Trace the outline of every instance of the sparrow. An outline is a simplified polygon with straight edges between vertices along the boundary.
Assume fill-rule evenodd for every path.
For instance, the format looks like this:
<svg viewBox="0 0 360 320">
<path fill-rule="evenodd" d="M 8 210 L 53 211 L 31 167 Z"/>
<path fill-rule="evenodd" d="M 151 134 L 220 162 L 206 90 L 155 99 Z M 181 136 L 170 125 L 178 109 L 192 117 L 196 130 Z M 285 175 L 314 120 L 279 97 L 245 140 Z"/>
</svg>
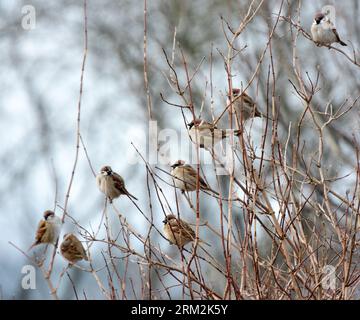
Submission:
<svg viewBox="0 0 360 320">
<path fill-rule="evenodd" d="M 254 117 L 260 117 L 263 115 L 262 114 L 258 109 L 251 97 L 244 92 L 241 93 L 241 90 L 237 88 L 233 88 L 232 91 L 233 100 L 231 101 L 230 102 L 231 96 L 229 92 L 228 97 L 228 104 L 232 104 L 232 112 L 235 113 L 238 119 L 244 121 Z"/>
<path fill-rule="evenodd" d="M 101 168 L 99 175 L 97 173 L 96 179 L 97 185 L 101 192 L 103 192 L 109 199 L 111 204 L 113 199 L 117 198 L 121 195 L 126 195 L 134 199 L 134 200 L 138 200 L 136 197 L 129 193 L 125 187 L 125 183 L 123 178 L 115 172 L 113 172 L 110 166 L 105 166 Z"/>
<path fill-rule="evenodd" d="M 338 33 L 334 25 L 324 13 L 317 13 L 314 18 L 313 23 L 311 27 L 311 32 L 312 38 L 317 44 L 322 45 L 330 45 L 335 42 L 339 43 L 343 46 L 347 46 L 347 44 L 343 42 L 340 38 Z"/>
<path fill-rule="evenodd" d="M 186 191 L 195 191 L 197 182 L 197 172 L 194 168 L 189 165 L 185 164 L 185 161 L 181 160 L 177 160 L 172 166 L 171 175 L 174 177 L 175 187 L 181 189 L 183 193 Z M 216 194 L 219 194 L 210 188 L 201 176 L 199 176 L 199 181 L 200 189 L 210 191 Z"/>
<path fill-rule="evenodd" d="M 190 242 L 194 241 L 196 236 L 194 231 L 188 223 L 183 220 L 176 218 L 175 215 L 169 214 L 171 215 L 167 215 L 163 221 L 164 225 L 163 229 L 165 234 L 166 239 L 172 244 L 174 244 L 181 248 Z"/>
<path fill-rule="evenodd" d="M 62 223 L 60 218 L 56 216 L 54 212 L 50 210 L 48 210 L 43 213 L 44 219 L 39 222 L 36 233 L 35 237 L 35 241 L 28 250 L 31 250 L 35 246 L 44 243 L 53 244 L 55 245 L 58 239 L 60 232 Z"/>
<path fill-rule="evenodd" d="M 206 148 L 213 147 L 217 143 L 223 139 L 233 134 L 237 136 L 241 135 L 241 130 L 229 130 L 219 129 L 214 125 L 204 120 L 199 119 L 195 119 L 188 124 L 190 138 L 193 143 L 198 144 L 202 148 Z M 201 143 L 196 143 L 199 142 Z"/>
<path fill-rule="evenodd" d="M 82 244 L 74 234 L 68 233 L 63 236 L 63 241 L 60 246 L 60 249 L 62 256 L 72 264 L 73 264 L 83 259 L 87 260 L 88 262 L 88 258 L 84 248 Z"/>
</svg>

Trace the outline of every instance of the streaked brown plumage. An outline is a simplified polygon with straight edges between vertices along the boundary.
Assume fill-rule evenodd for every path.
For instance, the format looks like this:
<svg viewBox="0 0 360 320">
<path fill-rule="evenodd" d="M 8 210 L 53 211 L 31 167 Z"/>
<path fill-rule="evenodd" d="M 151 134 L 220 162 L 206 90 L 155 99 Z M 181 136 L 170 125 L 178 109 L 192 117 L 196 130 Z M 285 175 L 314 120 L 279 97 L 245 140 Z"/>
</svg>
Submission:
<svg viewBox="0 0 360 320">
<path fill-rule="evenodd" d="M 135 200 L 139 200 L 127 191 L 124 180 L 120 175 L 113 171 L 110 166 L 102 166 L 100 173 L 96 177 L 96 181 L 99 189 L 109 198 L 110 202 L 114 199 L 119 197 L 121 195 L 127 195 Z"/>
<path fill-rule="evenodd" d="M 218 129 L 217 126 L 205 121 L 200 119 L 195 119 L 188 124 L 190 137 L 193 143 L 198 144 L 202 148 L 210 148 L 223 139 L 233 134 L 237 136 L 241 134 L 241 130 L 230 130 Z"/>
<path fill-rule="evenodd" d="M 73 264 L 83 259 L 88 260 L 88 258 L 85 250 L 82 244 L 74 234 L 69 233 L 64 235 L 63 240 L 63 241 L 60 246 L 60 251 L 63 257 L 67 260 L 72 264 Z"/>
<path fill-rule="evenodd" d="M 194 168 L 189 165 L 185 164 L 185 161 L 181 160 L 177 160 L 172 166 L 171 174 L 174 178 L 175 186 L 183 191 L 195 191 L 197 182 L 197 172 Z M 200 189 L 210 191 L 216 194 L 219 194 L 210 188 L 205 181 L 200 175 L 199 178 L 199 185 Z"/>
<path fill-rule="evenodd" d="M 48 210 L 43 213 L 44 219 L 39 222 L 36 233 L 35 238 L 35 242 L 30 246 L 29 251 L 35 246 L 44 243 L 51 244 L 55 244 L 59 236 L 61 228 L 61 222 L 60 218 L 56 216 L 54 212 L 50 210 Z"/>
<path fill-rule="evenodd" d="M 174 215 L 171 214 L 166 216 L 163 222 L 164 226 L 163 231 L 164 229 L 165 236 L 171 244 L 174 244 L 182 248 L 182 247 L 190 242 L 194 241 L 196 236 L 194 231 L 188 223 L 181 219 L 176 218 Z"/>
<path fill-rule="evenodd" d="M 232 91 L 233 98 L 232 103 L 232 107 L 231 111 L 235 113 L 238 120 L 238 121 L 243 120 L 241 121 L 245 121 L 253 117 L 260 117 L 263 115 L 262 114 L 258 109 L 251 97 L 244 92 L 241 93 L 241 90 L 237 88 L 233 88 Z M 229 101 L 231 97 L 229 93 L 228 95 Z M 230 101 L 228 102 L 231 103 Z"/>
</svg>

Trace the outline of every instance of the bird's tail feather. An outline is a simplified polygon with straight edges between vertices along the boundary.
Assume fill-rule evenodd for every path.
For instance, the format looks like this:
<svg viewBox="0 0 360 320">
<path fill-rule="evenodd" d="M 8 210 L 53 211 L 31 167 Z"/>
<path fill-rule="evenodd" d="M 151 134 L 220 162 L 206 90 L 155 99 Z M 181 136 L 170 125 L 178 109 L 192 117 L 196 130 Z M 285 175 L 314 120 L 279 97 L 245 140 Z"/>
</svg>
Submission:
<svg viewBox="0 0 360 320">
<path fill-rule="evenodd" d="M 127 195 L 137 201 L 139 200 L 134 196 L 128 192 L 127 191 Z"/>
<path fill-rule="evenodd" d="M 347 46 L 348 45 L 344 42 L 340 40 L 339 39 L 339 43 L 343 46 Z"/>
</svg>

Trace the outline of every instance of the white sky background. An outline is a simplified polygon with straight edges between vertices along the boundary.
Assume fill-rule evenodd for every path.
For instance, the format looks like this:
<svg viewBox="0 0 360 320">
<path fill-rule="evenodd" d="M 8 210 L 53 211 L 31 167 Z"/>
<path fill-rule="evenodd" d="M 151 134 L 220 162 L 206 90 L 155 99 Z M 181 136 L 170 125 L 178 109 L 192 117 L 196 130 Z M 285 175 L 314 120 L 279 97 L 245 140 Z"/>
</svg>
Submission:
<svg viewBox="0 0 360 320">
<path fill-rule="evenodd" d="M 41 275 L 37 272 L 39 289 L 25 293 L 19 289 L 22 265 L 27 264 L 26 259 L 7 242 L 11 241 L 26 250 L 34 240 L 34 233 L 44 210 L 54 208 L 55 182 L 51 167 L 52 160 L 58 180 L 58 202 L 63 206 L 75 154 L 75 132 L 81 63 L 83 52 L 83 24 L 82 8 L 78 1 L 65 1 L 63 5 L 46 4 L 42 1 L 25 1 L 37 9 L 37 24 L 35 30 L 27 31 L 20 28 L 22 1 L 1 1 L 0 6 L 0 168 L 1 175 L 0 186 L 0 298 L 49 298 L 48 291 Z M 142 79 L 133 67 L 120 62 L 114 51 L 116 44 L 106 39 L 99 39 L 94 27 L 103 24 L 119 30 L 120 35 L 130 32 L 137 45 L 132 48 L 134 57 L 141 69 L 143 54 L 143 7 L 125 1 L 127 10 L 126 15 L 117 0 L 102 7 L 89 0 L 89 50 L 86 64 L 82 105 L 81 133 L 86 144 L 95 171 L 105 164 L 109 164 L 124 177 L 128 191 L 138 197 L 140 207 L 146 212 L 148 204 L 144 165 L 129 166 L 126 162 L 126 153 L 134 137 L 129 134 L 133 129 L 147 131 L 147 111 Z M 81 150 L 70 199 L 68 211 L 85 226 L 97 225 L 101 216 L 103 197 L 98 190 L 84 154 Z M 168 72 L 161 50 L 162 45 L 170 52 L 172 43 L 164 43 L 171 35 L 174 26 L 165 25 L 164 20 L 156 19 L 155 9 L 160 0 L 150 6 L 149 25 L 149 62 L 155 66 L 161 66 L 162 71 Z M 343 101 L 349 93 L 346 84 L 346 78 L 336 64 L 329 63 L 324 72 L 327 78 L 338 83 L 338 88 L 329 100 Z M 166 126 L 179 132 L 183 125 L 181 113 L 162 103 L 153 106 L 154 113 L 166 121 Z M 223 108 L 224 99 L 221 95 L 227 87 L 223 66 L 220 61 L 214 68 L 215 114 Z M 346 12 L 347 7 L 352 8 L 353 0 L 341 1 L 337 26 L 343 39 L 348 40 L 351 35 L 351 28 L 343 25 L 353 19 L 352 12 Z M 121 198 L 115 204 L 139 231 L 145 222 L 127 198 Z M 264 38 L 259 24 L 250 32 L 245 32 L 242 39 L 250 48 L 245 54 L 250 54 Z M 102 298 L 92 277 L 86 274 L 79 281 L 79 292 L 84 287 L 90 298 Z M 217 7 L 219 11 L 209 12 L 219 32 L 213 47 L 225 48 L 219 16 L 224 13 Z M 309 30 L 315 8 L 314 1 L 304 1 L 303 18 L 305 29 Z M 300 36 L 299 47 L 305 51 L 322 50 L 323 57 L 335 59 L 336 54 L 317 47 Z M 46 113 L 48 136 L 42 135 L 38 114 L 34 105 L 39 100 Z M 324 64 L 316 56 L 305 55 L 309 60 L 309 72 L 313 71 L 316 64 Z M 30 96 L 24 83 L 25 73 L 38 97 Z M 348 117 L 348 125 L 358 133 L 359 124 L 357 118 Z M 199 48 L 199 57 L 209 55 L 211 42 Z M 66 264 L 62 257 L 58 256 L 54 273 L 59 272 Z M 72 297 L 68 284 L 63 286 L 58 295 Z M 158 98 L 160 92 L 169 92 L 169 88 L 159 88 L 154 86 L 151 93 Z M 287 102 L 293 101 L 294 110 L 302 107 L 294 96 L 289 95 Z M 175 251 L 169 249 L 165 241 L 156 236 L 162 248 L 175 255 Z M 186 219 L 192 219 L 193 215 L 183 202 L 182 206 Z M 187 23 L 186 17 L 182 17 L 177 27 L 180 33 Z M 71 223 L 67 221 L 61 233 L 73 231 Z M 164 76 L 155 67 L 152 76 L 159 79 Z M 159 211 L 155 221 L 159 227 L 164 215 Z M 193 5 L 200 10 L 207 7 L 199 0 Z M 348 173 L 349 168 L 339 163 L 338 171 Z M 216 185 L 213 173 L 209 171 L 209 184 Z M 202 36 L 195 32 L 186 34 L 189 38 Z M 246 81 L 239 72 L 234 81 Z M 168 187 L 166 194 L 173 200 L 173 191 Z M 100 48 L 96 45 L 97 40 L 108 45 Z M 99 247 L 95 244 L 92 248 L 93 255 Z M 154 205 L 154 212 L 159 209 L 159 205 Z M 353 177 L 347 180 L 351 187 Z M 358 39 L 354 39 L 354 46 L 358 45 Z M 203 71 L 208 78 L 208 68 Z M 162 166 L 166 171 L 170 167 Z M 57 214 L 62 214 L 58 208 Z"/>
</svg>

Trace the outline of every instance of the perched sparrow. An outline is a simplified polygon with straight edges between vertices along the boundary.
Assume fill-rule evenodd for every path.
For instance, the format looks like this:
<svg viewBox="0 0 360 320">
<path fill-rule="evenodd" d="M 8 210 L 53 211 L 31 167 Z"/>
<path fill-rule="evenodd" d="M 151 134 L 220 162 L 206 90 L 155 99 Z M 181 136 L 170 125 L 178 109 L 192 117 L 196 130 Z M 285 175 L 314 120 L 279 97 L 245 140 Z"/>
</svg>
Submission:
<svg viewBox="0 0 360 320">
<path fill-rule="evenodd" d="M 172 166 L 171 174 L 174 178 L 175 186 L 183 191 L 195 191 L 197 182 L 197 173 L 195 169 L 189 165 L 185 164 L 185 161 L 181 160 L 177 160 Z M 199 176 L 199 181 L 200 189 L 204 190 L 208 190 L 216 194 L 219 194 L 215 191 L 214 191 L 209 187 L 201 176 Z"/>
<path fill-rule="evenodd" d="M 188 223 L 180 219 L 177 219 L 174 215 L 170 214 L 171 215 L 167 215 L 163 221 L 164 225 L 163 229 L 165 234 L 165 236 L 170 243 L 182 247 L 188 243 L 194 241 L 196 236 L 194 231 Z"/>
<path fill-rule="evenodd" d="M 127 191 L 125 187 L 125 183 L 123 179 L 120 175 L 115 172 L 113 172 L 110 166 L 102 166 L 100 173 L 96 177 L 96 181 L 99 189 L 110 199 L 111 204 L 112 200 L 122 195 L 127 195 L 135 200 L 139 200 Z"/>
<path fill-rule="evenodd" d="M 232 91 L 233 98 L 232 103 L 232 109 L 231 109 L 236 115 L 238 120 L 242 120 L 243 122 L 253 117 L 261 117 L 262 115 L 257 108 L 256 105 L 250 96 L 249 96 L 244 92 L 241 93 L 241 90 L 237 88 L 233 88 Z M 228 99 L 230 100 L 231 96 L 232 95 L 228 94 Z M 231 101 L 228 101 L 230 105 Z"/>
<path fill-rule="evenodd" d="M 55 215 L 53 211 L 49 210 L 48 210 L 43 213 L 44 219 L 39 222 L 35 238 L 35 242 L 33 243 L 29 249 L 29 250 L 33 248 L 35 246 L 42 243 L 46 243 L 55 244 L 59 236 L 61 228 L 62 223 L 60 218 Z"/>
<path fill-rule="evenodd" d="M 227 130 L 219 129 L 214 125 L 210 123 L 200 119 L 195 119 L 188 124 L 190 138 L 193 143 L 198 144 L 202 148 L 206 148 L 213 147 L 217 143 L 223 139 L 233 134 L 237 136 L 241 134 L 241 130 Z"/>
<path fill-rule="evenodd" d="M 63 241 L 60 246 L 60 249 L 62 256 L 72 264 L 83 259 L 88 260 L 88 259 L 87 255 L 83 246 L 76 236 L 73 234 L 68 233 L 64 235 L 63 240 Z"/>
<path fill-rule="evenodd" d="M 339 43 L 343 46 L 347 46 L 347 44 L 343 42 L 340 38 L 338 33 L 334 25 L 325 14 L 321 13 L 316 13 L 313 23 L 311 27 L 311 34 L 314 41 L 321 45 L 330 45 L 335 42 Z"/>
</svg>

